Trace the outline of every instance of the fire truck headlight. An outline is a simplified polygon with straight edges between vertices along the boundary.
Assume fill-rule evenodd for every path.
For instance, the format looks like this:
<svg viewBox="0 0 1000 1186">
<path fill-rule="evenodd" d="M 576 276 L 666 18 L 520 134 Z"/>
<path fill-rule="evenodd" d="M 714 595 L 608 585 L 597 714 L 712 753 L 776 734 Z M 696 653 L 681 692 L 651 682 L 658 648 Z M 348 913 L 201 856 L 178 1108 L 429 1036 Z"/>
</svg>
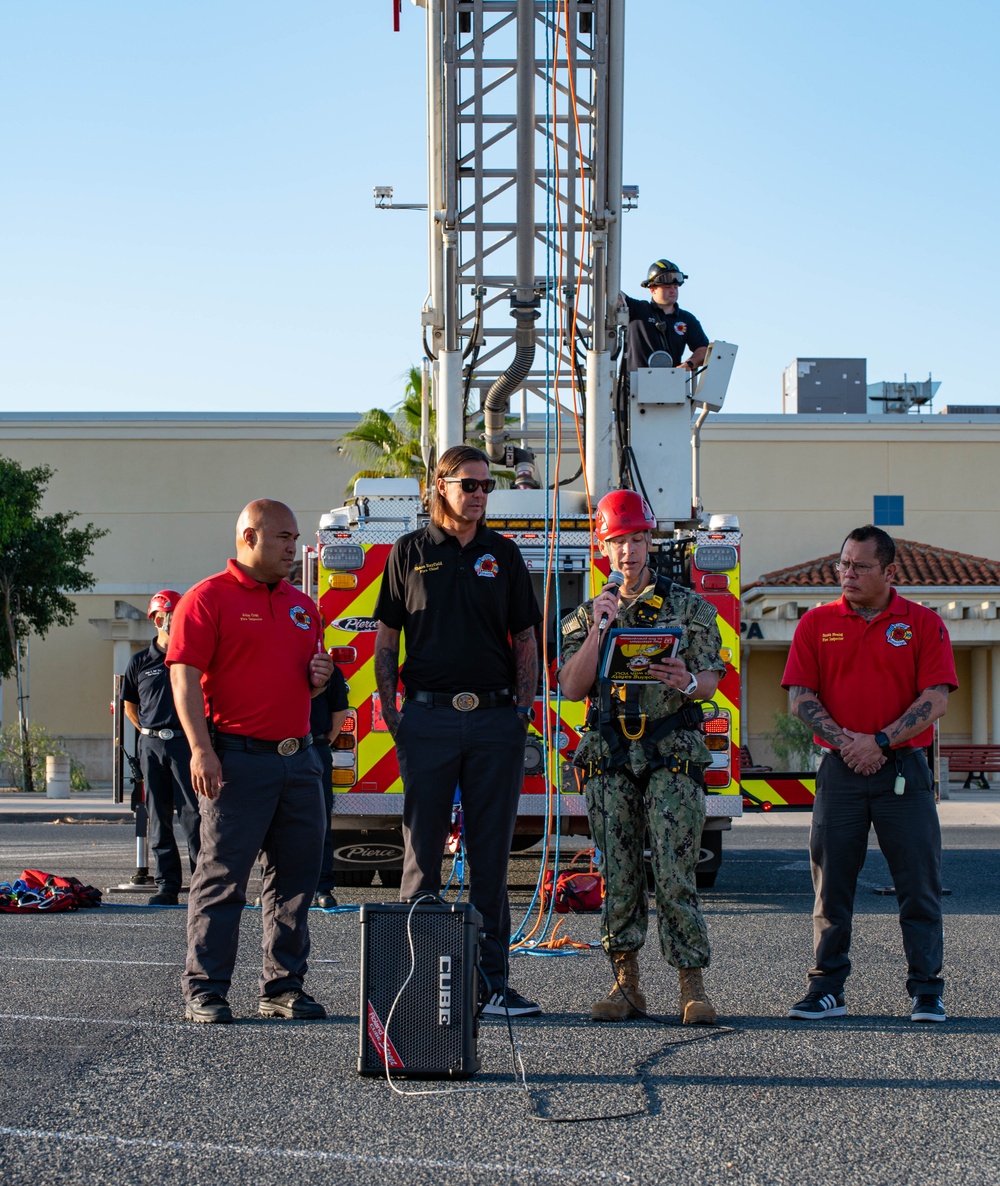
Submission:
<svg viewBox="0 0 1000 1186">
<path fill-rule="evenodd" d="M 361 545 L 353 544 L 326 544 L 321 547 L 320 556 L 321 563 L 324 569 L 346 572 L 362 568 L 364 564 L 364 550 Z"/>
<path fill-rule="evenodd" d="M 703 572 L 724 572 L 734 569 L 737 565 L 737 550 L 733 545 L 700 545 L 694 549 L 693 562 L 696 568 Z"/>
</svg>

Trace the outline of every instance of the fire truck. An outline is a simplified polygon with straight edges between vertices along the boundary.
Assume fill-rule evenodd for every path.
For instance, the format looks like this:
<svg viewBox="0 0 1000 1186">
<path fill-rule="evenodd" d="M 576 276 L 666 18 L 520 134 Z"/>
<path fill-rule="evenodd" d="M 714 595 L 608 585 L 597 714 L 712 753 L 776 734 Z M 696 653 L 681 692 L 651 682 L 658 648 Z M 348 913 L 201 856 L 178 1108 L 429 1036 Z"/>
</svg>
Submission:
<svg viewBox="0 0 1000 1186">
<path fill-rule="evenodd" d="M 476 443 L 510 484 L 489 496 L 488 524 L 518 545 L 533 579 L 543 617 L 539 640 L 542 676 L 527 745 L 514 847 L 527 847 L 548 834 L 587 835 L 587 811 L 572 762 L 584 726 L 585 705 L 562 700 L 556 681 L 561 617 L 601 589 L 609 570 L 595 547 L 592 512 L 605 492 L 627 486 L 643 492 L 658 522 L 653 543 L 658 571 L 691 588 L 716 606 L 726 670 L 714 700 L 719 712 L 703 725 L 711 755 L 699 882 L 710 885 L 721 860 L 721 835 L 740 813 L 740 529 L 735 515 L 705 512 L 699 492 L 699 441 L 705 418 L 722 407 L 737 347 L 715 340 L 700 370 L 674 368 L 668 354 L 632 370 L 624 349 L 628 312 L 619 298 L 622 217 L 638 201 L 638 187 L 622 185 L 625 5 L 611 0 L 415 0 L 426 20 L 428 163 L 427 213 L 428 293 L 419 319 L 423 335 L 421 455 L 428 474 L 445 448 Z M 304 585 L 322 607 L 326 641 L 348 680 L 352 709 L 334 746 L 335 875 L 342 885 L 400 884 L 402 786 L 391 736 L 384 724 L 374 671 L 375 605 L 388 553 L 397 539 L 428 521 L 418 478 L 370 478 L 357 481 L 351 498 L 322 517 L 315 545 L 304 550 Z M 423 208 L 424 203 L 393 203 L 391 186 L 379 186 L 375 204 L 386 210 Z"/>
</svg>

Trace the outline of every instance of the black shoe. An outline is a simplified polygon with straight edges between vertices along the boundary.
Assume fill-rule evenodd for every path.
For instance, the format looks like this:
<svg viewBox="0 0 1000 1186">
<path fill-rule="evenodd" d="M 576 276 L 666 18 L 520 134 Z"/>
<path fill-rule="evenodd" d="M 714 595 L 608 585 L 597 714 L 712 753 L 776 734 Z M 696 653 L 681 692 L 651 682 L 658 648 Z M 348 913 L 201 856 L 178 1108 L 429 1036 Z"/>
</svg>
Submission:
<svg viewBox="0 0 1000 1186">
<path fill-rule="evenodd" d="M 338 903 L 332 892 L 326 891 L 322 892 L 318 892 L 314 897 L 312 904 L 314 908 L 327 909 L 332 909 L 337 907 Z"/>
<path fill-rule="evenodd" d="M 846 1016 L 846 1008 L 844 995 L 827 994 L 817 991 L 812 991 L 787 1011 L 787 1017 L 809 1020 L 831 1017 Z"/>
<path fill-rule="evenodd" d="M 481 1015 L 486 1016 L 513 1017 L 541 1015 L 542 1011 L 539 1005 L 524 998 L 508 984 L 502 991 L 494 993 L 485 999 L 481 1009 Z"/>
<path fill-rule="evenodd" d="M 224 1024 L 232 1023 L 234 1019 L 228 1002 L 221 994 L 211 992 L 197 995 L 185 1005 L 185 1020 L 194 1022 Z"/>
<path fill-rule="evenodd" d="M 258 1012 L 260 1016 L 268 1018 L 279 1018 L 301 1020 L 319 1020 L 327 1017 L 324 1007 L 300 989 L 294 989 L 275 995 L 262 998 L 259 1003 Z"/>
<path fill-rule="evenodd" d="M 161 890 L 150 897 L 146 903 L 150 906 L 178 906 L 178 893 L 166 890 Z"/>
<path fill-rule="evenodd" d="M 916 1022 L 946 1022 L 946 1014 L 941 996 L 920 994 L 912 997 L 912 1009 L 909 1020 Z"/>
</svg>

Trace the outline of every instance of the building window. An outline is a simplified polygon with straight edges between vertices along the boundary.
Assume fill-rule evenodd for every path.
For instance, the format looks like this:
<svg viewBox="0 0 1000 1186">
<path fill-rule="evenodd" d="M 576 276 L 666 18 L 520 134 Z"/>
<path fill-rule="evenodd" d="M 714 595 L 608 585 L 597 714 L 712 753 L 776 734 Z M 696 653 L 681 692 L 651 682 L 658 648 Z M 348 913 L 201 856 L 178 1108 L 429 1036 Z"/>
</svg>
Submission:
<svg viewBox="0 0 1000 1186">
<path fill-rule="evenodd" d="M 904 526 L 904 496 L 888 495 L 874 495 L 873 523 L 877 526 Z"/>
</svg>

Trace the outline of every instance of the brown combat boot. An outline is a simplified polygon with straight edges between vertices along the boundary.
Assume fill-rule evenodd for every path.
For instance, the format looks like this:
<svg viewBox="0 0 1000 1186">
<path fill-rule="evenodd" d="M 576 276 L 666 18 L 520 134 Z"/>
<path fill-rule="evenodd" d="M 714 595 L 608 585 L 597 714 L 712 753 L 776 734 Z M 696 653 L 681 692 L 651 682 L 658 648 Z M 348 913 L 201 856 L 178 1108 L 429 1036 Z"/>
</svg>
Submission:
<svg viewBox="0 0 1000 1186">
<path fill-rule="evenodd" d="M 646 1000 L 639 987 L 638 957 L 636 951 L 615 951 L 610 954 L 616 982 L 606 998 L 594 1004 L 591 1010 L 591 1020 L 596 1021 L 622 1021 L 640 1016 L 646 1009 Z"/>
<path fill-rule="evenodd" d="M 702 968 L 679 968 L 680 992 L 680 1008 L 683 1025 L 715 1025 L 718 1020 L 717 1012 L 708 997 L 704 986 Z"/>
</svg>

